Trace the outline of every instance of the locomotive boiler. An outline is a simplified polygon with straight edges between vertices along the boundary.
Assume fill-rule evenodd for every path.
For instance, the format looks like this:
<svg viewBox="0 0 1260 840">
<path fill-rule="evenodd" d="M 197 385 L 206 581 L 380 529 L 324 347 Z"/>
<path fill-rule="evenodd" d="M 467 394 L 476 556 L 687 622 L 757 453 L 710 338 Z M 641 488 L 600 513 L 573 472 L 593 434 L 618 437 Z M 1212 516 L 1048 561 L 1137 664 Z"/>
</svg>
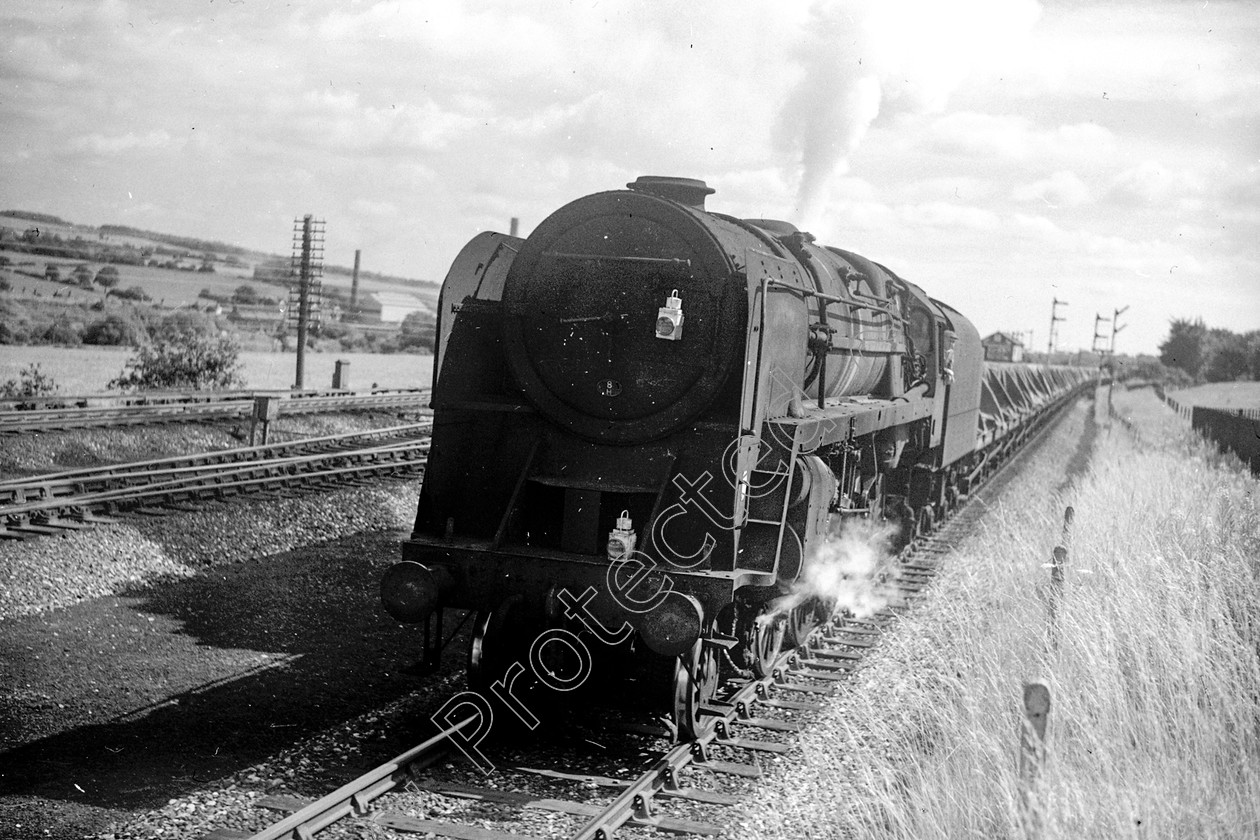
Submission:
<svg viewBox="0 0 1260 840">
<path fill-rule="evenodd" d="M 659 659 L 672 673 L 672 720 L 683 738 L 695 733 L 724 667 L 764 674 L 780 651 L 829 615 L 834 605 L 818 595 L 779 605 L 808 573 L 822 543 L 853 518 L 891 521 L 903 543 L 931 525 L 965 494 L 996 448 L 1015 437 L 1020 421 L 1066 391 L 1076 377 L 1039 371 L 1020 388 L 986 380 L 978 332 L 964 316 L 877 263 L 842 249 L 822 246 L 787 222 L 737 218 L 707 210 L 708 185 L 688 178 L 640 177 L 626 188 L 578 198 L 546 218 L 528 238 L 481 233 L 459 253 L 441 289 L 433 387 L 434 433 L 413 533 L 381 583 L 384 605 L 397 619 L 424 625 L 430 656 L 442 639 L 440 620 L 447 609 L 476 611 L 468 671 L 472 688 L 500 695 L 520 678 L 568 691 L 606 651 Z"/>
</svg>

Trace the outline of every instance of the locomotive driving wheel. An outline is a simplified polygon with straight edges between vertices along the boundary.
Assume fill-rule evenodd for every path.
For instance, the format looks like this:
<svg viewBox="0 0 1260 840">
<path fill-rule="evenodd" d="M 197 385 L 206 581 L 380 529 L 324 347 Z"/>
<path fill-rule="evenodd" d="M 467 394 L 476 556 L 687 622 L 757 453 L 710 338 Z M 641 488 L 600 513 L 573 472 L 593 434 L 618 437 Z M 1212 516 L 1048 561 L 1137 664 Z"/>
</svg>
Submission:
<svg viewBox="0 0 1260 840">
<path fill-rule="evenodd" d="M 701 640 L 697 641 L 691 650 L 676 657 L 674 671 L 673 721 L 679 741 L 691 741 L 703 734 L 701 707 L 712 699 L 720 684 L 720 659 L 718 647 Z"/>
<path fill-rule="evenodd" d="M 770 675 L 773 664 L 780 654 L 787 634 L 788 620 L 784 613 L 755 613 L 748 611 L 740 619 L 738 631 L 738 638 L 743 648 L 746 663 L 758 679 Z"/>
<path fill-rule="evenodd" d="M 818 598 L 809 598 L 789 610 L 786 620 L 787 629 L 786 636 L 786 641 L 789 645 L 796 646 L 801 645 L 815 627 L 830 615 L 830 611 Z"/>
</svg>

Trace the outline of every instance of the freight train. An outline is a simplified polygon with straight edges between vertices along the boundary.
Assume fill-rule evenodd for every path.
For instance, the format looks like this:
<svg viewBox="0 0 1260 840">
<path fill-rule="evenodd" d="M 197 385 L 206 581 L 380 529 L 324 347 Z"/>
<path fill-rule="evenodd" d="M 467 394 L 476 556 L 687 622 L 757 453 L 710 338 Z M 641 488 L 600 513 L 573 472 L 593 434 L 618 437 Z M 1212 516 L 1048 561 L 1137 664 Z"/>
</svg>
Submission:
<svg viewBox="0 0 1260 840">
<path fill-rule="evenodd" d="M 413 532 L 381 583 L 383 604 L 395 619 L 423 625 L 427 657 L 443 644 L 442 614 L 453 609 L 476 615 L 468 663 L 470 688 L 505 699 L 521 680 L 567 692 L 611 651 L 664 663 L 669 713 L 681 738 L 695 735 L 725 671 L 766 673 L 783 647 L 802 638 L 836 606 L 823 595 L 783 601 L 807 577 L 822 545 L 855 518 L 892 523 L 899 544 L 933 528 L 1010 449 L 1090 378 L 1083 368 L 985 364 L 978 332 L 962 314 L 876 262 L 842 249 L 817 245 L 813 236 L 783 221 L 735 218 L 705 208 L 712 189 L 696 179 L 642 176 L 622 189 L 581 197 L 552 213 L 525 239 L 489 232 L 478 235 L 458 254 L 442 287 L 433 386 L 434 432 Z"/>
</svg>

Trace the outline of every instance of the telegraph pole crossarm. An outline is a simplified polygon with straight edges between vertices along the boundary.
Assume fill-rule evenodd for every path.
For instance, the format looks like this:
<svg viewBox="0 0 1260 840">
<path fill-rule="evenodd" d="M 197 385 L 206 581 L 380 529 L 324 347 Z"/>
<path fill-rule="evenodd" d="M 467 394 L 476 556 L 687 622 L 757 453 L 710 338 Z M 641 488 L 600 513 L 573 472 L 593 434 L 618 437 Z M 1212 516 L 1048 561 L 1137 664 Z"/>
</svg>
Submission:
<svg viewBox="0 0 1260 840">
<path fill-rule="evenodd" d="M 1096 313 L 1093 341 L 1091 347 L 1091 351 L 1095 353 L 1101 353 L 1106 352 L 1105 347 L 1108 336 L 1105 330 L 1102 332 L 1099 331 L 1100 324 L 1110 323 L 1111 319 Z M 1102 342 L 1102 347 L 1100 347 L 1100 339 Z"/>
</svg>

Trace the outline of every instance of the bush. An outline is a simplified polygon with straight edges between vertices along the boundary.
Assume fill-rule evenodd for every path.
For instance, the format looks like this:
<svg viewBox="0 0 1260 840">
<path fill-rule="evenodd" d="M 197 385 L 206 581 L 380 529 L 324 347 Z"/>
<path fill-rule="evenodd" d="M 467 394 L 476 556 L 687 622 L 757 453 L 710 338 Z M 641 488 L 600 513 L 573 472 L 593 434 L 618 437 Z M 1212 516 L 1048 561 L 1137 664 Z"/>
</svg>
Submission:
<svg viewBox="0 0 1260 840">
<path fill-rule="evenodd" d="M 29 340 L 30 334 L 25 324 L 11 324 L 0 320 L 0 345 L 25 345 Z"/>
<path fill-rule="evenodd" d="M 12 286 L 10 282 L 6 278 L 0 277 L 0 292 L 7 292 L 11 290 Z"/>
<path fill-rule="evenodd" d="M 176 311 L 166 316 L 157 324 L 150 328 L 150 335 L 155 340 L 177 340 L 182 337 L 208 338 L 217 336 L 218 330 L 213 319 L 191 309 Z"/>
<path fill-rule="evenodd" d="M 135 343 L 137 336 L 137 329 L 124 318 L 116 314 L 111 314 L 90 324 L 85 328 L 82 338 L 83 343 L 91 345 L 108 346 L 115 346 Z"/>
<path fill-rule="evenodd" d="M 59 387 L 52 377 L 45 374 L 40 370 L 38 363 L 32 363 L 20 371 L 18 380 L 10 379 L 0 385 L 0 397 L 8 399 L 17 399 L 48 395 L 58 392 Z"/>
<path fill-rule="evenodd" d="M 63 317 L 56 320 L 47 327 L 40 336 L 40 343 L 74 346 L 80 345 L 82 341 L 79 330 L 75 325 Z"/>
<path fill-rule="evenodd" d="M 152 300 L 145 292 L 141 286 L 133 286 L 126 289 L 116 291 L 112 293 L 113 297 L 120 299 L 142 302 Z"/>
<path fill-rule="evenodd" d="M 151 344 L 140 347 L 117 378 L 108 383 L 108 388 L 126 391 L 189 388 L 200 390 L 205 389 L 238 387 L 243 385 L 238 345 L 230 338 L 187 333 L 158 339 Z"/>
<path fill-rule="evenodd" d="M 120 275 L 117 267 L 111 265 L 102 267 L 95 275 L 95 283 L 107 289 L 112 288 L 118 285 L 120 281 Z"/>
</svg>

